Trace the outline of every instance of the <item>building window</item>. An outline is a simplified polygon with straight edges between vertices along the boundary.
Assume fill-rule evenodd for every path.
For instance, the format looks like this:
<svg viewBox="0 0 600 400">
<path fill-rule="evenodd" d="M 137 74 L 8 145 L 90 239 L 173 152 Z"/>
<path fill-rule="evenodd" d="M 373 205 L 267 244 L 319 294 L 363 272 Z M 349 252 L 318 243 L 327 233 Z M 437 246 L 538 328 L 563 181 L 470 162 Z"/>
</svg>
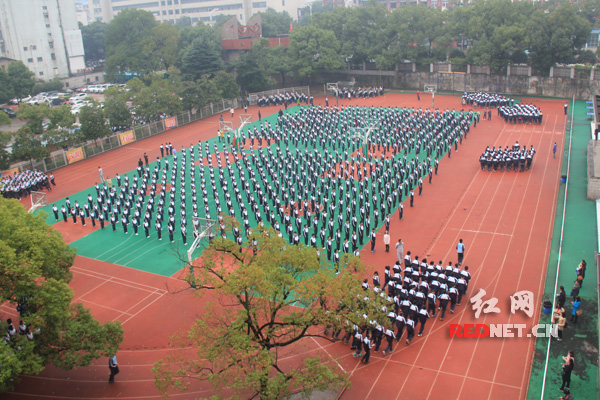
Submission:
<svg viewBox="0 0 600 400">
<path fill-rule="evenodd" d="M 39 74 L 41 76 L 45 75 L 44 74 L 43 71 L 40 71 Z"/>
<path fill-rule="evenodd" d="M 173 10 L 168 10 L 169 15 L 173 15 Z"/>
<path fill-rule="evenodd" d="M 162 15 L 166 15 L 166 11 L 164 9 L 162 12 Z"/>
<path fill-rule="evenodd" d="M 48 37 L 52 37 L 52 33 L 50 32 L 48 32 Z"/>
<path fill-rule="evenodd" d="M 49 42 L 49 48 L 52 49 L 54 48 L 53 43 L 54 42 Z"/>
<path fill-rule="evenodd" d="M 33 58 L 28 58 L 28 63 L 33 63 Z"/>
<path fill-rule="evenodd" d="M 56 60 L 55 53 L 51 53 L 51 58 L 52 60 Z"/>
<path fill-rule="evenodd" d="M 26 46 L 24 46 L 23 49 L 24 51 L 28 51 L 28 47 Z"/>
<path fill-rule="evenodd" d="M 46 24 L 46 28 L 50 28 L 50 24 Z"/>
<path fill-rule="evenodd" d="M 37 50 L 36 45 L 32 45 L 31 48 L 31 50 Z"/>
<path fill-rule="evenodd" d="M 43 11 L 44 10 L 47 10 L 47 6 L 42 6 Z"/>
<path fill-rule="evenodd" d="M 253 2 L 252 5 L 253 8 L 266 8 L 266 1 L 261 1 L 263 2 Z"/>
<path fill-rule="evenodd" d="M 285 6 L 285 0 L 282 0 L 282 6 Z"/>
<path fill-rule="evenodd" d="M 37 61 L 40 62 L 44 61 L 43 60 L 43 58 L 41 57 L 37 57 Z"/>
</svg>

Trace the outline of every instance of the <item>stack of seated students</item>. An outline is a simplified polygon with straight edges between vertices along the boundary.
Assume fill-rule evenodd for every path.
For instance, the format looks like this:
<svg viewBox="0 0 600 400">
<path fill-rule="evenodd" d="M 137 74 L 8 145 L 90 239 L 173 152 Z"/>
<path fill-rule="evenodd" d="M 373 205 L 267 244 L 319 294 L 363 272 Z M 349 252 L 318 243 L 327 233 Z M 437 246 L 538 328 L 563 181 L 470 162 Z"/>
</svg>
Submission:
<svg viewBox="0 0 600 400">
<path fill-rule="evenodd" d="M 462 104 L 477 107 L 482 107 L 486 108 L 490 107 L 509 106 L 514 103 L 514 99 L 509 98 L 502 95 L 492 93 L 480 92 L 464 92 L 462 99 Z"/>
<path fill-rule="evenodd" d="M 498 115 L 502 117 L 507 122 L 513 124 L 518 123 L 541 124 L 543 116 L 541 109 L 531 104 L 518 104 L 518 105 L 498 107 Z"/>
<path fill-rule="evenodd" d="M 531 168 L 533 158 L 536 152 L 532 145 L 529 149 L 525 146 L 521 147 L 517 141 L 511 148 L 507 145 L 505 149 L 492 147 L 491 150 L 488 146 L 480 157 L 481 170 L 494 171 L 509 171 L 512 169 L 515 171 L 523 171 Z"/>
</svg>

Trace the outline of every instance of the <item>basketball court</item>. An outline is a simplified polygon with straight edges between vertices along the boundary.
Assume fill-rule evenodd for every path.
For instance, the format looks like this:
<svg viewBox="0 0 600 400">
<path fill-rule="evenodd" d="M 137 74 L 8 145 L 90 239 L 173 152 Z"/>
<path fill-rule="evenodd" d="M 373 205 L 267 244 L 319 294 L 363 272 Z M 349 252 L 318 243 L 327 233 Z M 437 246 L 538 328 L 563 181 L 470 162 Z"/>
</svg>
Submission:
<svg viewBox="0 0 600 400">
<path fill-rule="evenodd" d="M 496 297 L 501 313 L 482 315 L 476 319 L 467 299 L 442 321 L 435 317 L 428 321 L 424 336 L 415 338 L 410 346 L 398 342 L 391 356 L 373 352 L 370 365 L 360 364 L 347 345 L 321 340 L 307 340 L 290 350 L 289 363 L 295 363 L 305 355 L 319 353 L 338 362 L 351 376 L 352 386 L 339 395 L 343 399 L 409 398 L 414 399 L 472 399 L 525 398 L 535 340 L 531 338 L 449 338 L 449 324 L 484 323 L 523 323 L 529 328 L 538 321 L 560 175 L 561 159 L 552 159 L 551 148 L 554 142 L 563 143 L 566 125 L 562 101 L 545 99 L 522 99 L 540 107 L 545 114 L 542 125 L 506 124 L 495 113 L 491 121 L 481 120 L 450 158 L 444 157 L 431 185 L 424 183 L 423 196 L 418 196 L 412 209 L 405 204 L 404 219 L 400 221 L 396 210 L 391 223 L 392 250 L 385 254 L 380 230 L 375 254 L 368 245 L 360 256 L 368 267 L 365 278 L 395 262 L 394 242 L 401 237 L 412 254 L 443 261 L 455 260 L 455 245 L 461 237 L 466 245 L 465 265 L 469 265 L 472 276 L 468 296 L 484 288 L 487 298 Z M 183 279 L 188 247 L 123 234 L 118 223 L 117 232 L 94 230 L 67 221 L 53 224 L 77 250 L 72 286 L 77 301 L 81 301 L 101 321 L 120 320 L 125 328 L 125 339 L 118 354 L 121 370 L 115 385 L 107 385 L 107 360 L 98 360 L 90 367 L 67 372 L 49 368 L 39 377 L 25 377 L 8 399 L 43 398 L 63 399 L 84 398 L 106 399 L 161 398 L 154 386 L 151 370 L 153 363 L 173 351 L 168 345 L 171 334 L 186 331 L 203 306 Z M 57 187 L 46 195 L 49 206 L 67 196 L 82 203 L 91 191 L 94 198 L 98 164 L 104 168 L 104 177 L 135 173 L 138 158 L 145 152 L 154 160 L 159 154 L 159 145 L 170 140 L 177 149 L 207 140 L 216 141 L 215 129 L 233 130 L 244 123 L 220 124 L 219 117 L 215 116 L 138 142 L 135 148 L 124 147 L 55 171 Z M 487 146 L 510 146 L 516 141 L 537 149 L 532 169 L 524 172 L 480 171 L 478 158 Z M 380 107 L 431 108 L 432 96 L 423 92 L 419 103 L 414 92 L 361 99 L 339 99 L 340 106 L 354 105 Z M 532 291 L 535 299 L 535 315 L 531 318 L 518 311 L 511 314 L 509 296 L 522 290 Z M 435 94 L 435 108 L 460 110 L 464 108 L 459 97 Z M 188 392 L 170 394 L 175 398 L 196 398 L 210 396 L 210 387 L 194 383 Z M 261 108 L 264 120 L 267 114 L 276 114 L 280 107 Z M 315 99 L 315 105 L 325 105 L 325 97 Z M 247 112 L 257 116 L 258 107 L 250 107 Z"/>
</svg>

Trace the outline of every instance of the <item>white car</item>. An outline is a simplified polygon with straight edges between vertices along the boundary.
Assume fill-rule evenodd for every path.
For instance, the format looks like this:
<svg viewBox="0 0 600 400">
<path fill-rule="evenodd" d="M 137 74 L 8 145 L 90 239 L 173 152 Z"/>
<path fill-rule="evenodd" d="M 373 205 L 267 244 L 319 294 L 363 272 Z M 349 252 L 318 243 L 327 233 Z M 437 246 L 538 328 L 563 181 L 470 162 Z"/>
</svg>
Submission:
<svg viewBox="0 0 600 400">
<path fill-rule="evenodd" d="M 43 96 L 36 96 L 27 101 L 27 104 L 32 105 L 39 105 L 44 103 L 48 104 L 50 102 L 47 97 Z"/>
<path fill-rule="evenodd" d="M 85 106 L 86 105 L 82 103 L 71 107 L 71 113 L 75 115 L 78 115 L 81 109 L 81 108 Z"/>
<path fill-rule="evenodd" d="M 83 101 L 87 96 L 88 98 L 88 94 L 84 93 L 79 93 L 69 98 L 69 103 L 72 104 L 76 102 L 77 100 L 81 100 Z"/>
<path fill-rule="evenodd" d="M 19 98 L 14 98 L 10 100 L 10 103 L 15 105 L 20 103 L 23 102 L 29 102 L 27 101 L 31 100 L 31 96 L 25 96 L 27 97 Z"/>
</svg>

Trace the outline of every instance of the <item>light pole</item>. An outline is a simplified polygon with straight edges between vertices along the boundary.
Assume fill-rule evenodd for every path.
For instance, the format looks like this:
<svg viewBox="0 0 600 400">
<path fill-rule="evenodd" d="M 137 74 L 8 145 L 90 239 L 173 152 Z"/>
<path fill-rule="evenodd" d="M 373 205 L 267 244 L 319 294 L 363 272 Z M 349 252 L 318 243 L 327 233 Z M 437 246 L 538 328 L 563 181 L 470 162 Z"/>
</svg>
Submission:
<svg viewBox="0 0 600 400">
<path fill-rule="evenodd" d="M 312 24 L 312 5 L 313 1 L 307 1 L 305 4 L 309 7 L 310 13 L 310 21 Z"/>
<path fill-rule="evenodd" d="M 209 16 L 209 21 L 212 27 L 214 25 L 213 23 L 212 16 L 214 12 L 219 10 L 219 8 L 214 8 L 210 11 Z"/>
</svg>

